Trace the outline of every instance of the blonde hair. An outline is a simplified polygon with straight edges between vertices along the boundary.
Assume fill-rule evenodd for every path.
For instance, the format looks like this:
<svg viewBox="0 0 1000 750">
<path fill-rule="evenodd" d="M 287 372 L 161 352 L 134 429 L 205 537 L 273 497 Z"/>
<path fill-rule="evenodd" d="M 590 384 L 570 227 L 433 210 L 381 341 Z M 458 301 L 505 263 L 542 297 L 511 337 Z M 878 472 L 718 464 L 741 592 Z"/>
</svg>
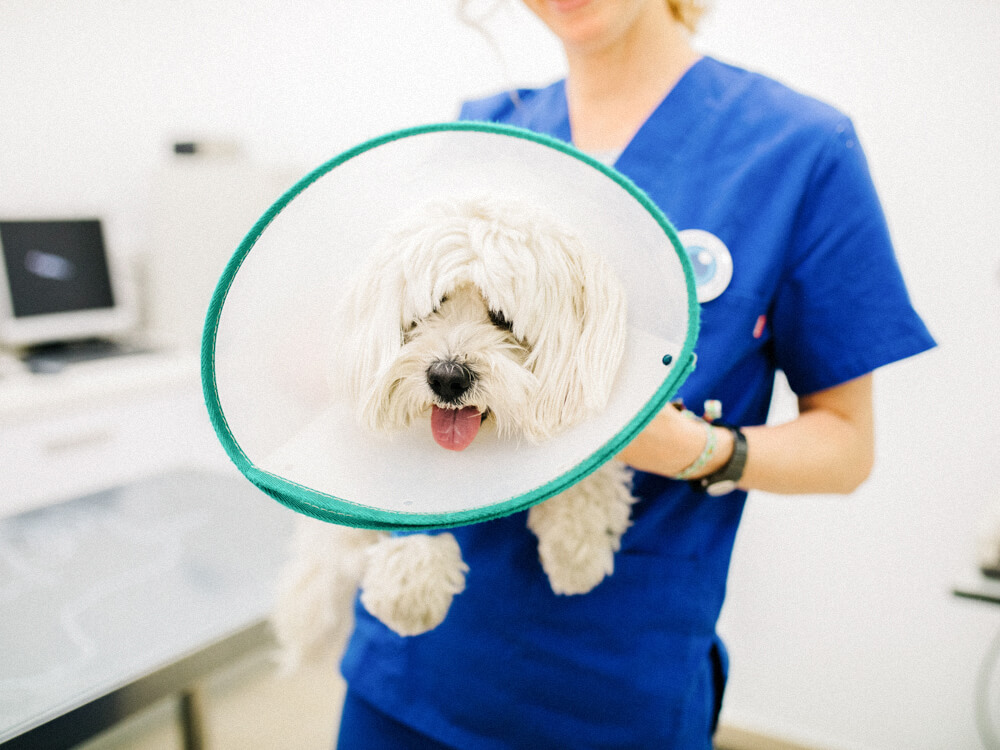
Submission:
<svg viewBox="0 0 1000 750">
<path fill-rule="evenodd" d="M 707 9 L 707 3 L 703 0 L 667 0 L 668 7 L 673 17 L 680 22 L 692 33 L 696 33 L 698 23 Z"/>
</svg>

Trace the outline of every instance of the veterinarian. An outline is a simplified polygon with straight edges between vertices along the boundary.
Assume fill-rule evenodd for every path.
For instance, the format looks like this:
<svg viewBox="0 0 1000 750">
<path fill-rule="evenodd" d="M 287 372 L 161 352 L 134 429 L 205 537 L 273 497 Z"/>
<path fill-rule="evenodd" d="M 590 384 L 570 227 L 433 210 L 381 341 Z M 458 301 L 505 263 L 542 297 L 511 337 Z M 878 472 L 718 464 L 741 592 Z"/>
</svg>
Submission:
<svg viewBox="0 0 1000 750">
<path fill-rule="evenodd" d="M 679 394 L 699 417 L 707 400 L 721 403 L 723 427 L 667 407 L 621 455 L 636 472 L 634 525 L 626 532 L 613 575 L 585 596 L 554 596 L 539 565 L 535 541 L 520 515 L 454 531 L 472 572 L 443 625 L 424 635 L 405 639 L 395 635 L 359 608 L 357 627 L 342 665 L 349 687 L 343 714 L 339 750 L 382 748 L 618 748 L 707 750 L 718 718 L 728 661 L 714 630 L 725 592 L 730 555 L 748 489 L 785 493 L 849 493 L 867 478 L 873 461 L 872 371 L 934 345 L 908 300 L 863 152 L 849 120 L 837 111 L 771 80 L 699 55 L 689 42 L 702 9 L 691 0 L 523 0 L 561 41 L 568 61 L 568 78 L 553 85 L 466 104 L 461 118 L 513 124 L 568 141 L 619 169 L 652 197 L 680 231 L 696 267 L 702 311 L 697 367 Z M 782 426 L 764 427 L 776 369 L 782 369 L 799 399 L 800 417 Z"/>
</svg>

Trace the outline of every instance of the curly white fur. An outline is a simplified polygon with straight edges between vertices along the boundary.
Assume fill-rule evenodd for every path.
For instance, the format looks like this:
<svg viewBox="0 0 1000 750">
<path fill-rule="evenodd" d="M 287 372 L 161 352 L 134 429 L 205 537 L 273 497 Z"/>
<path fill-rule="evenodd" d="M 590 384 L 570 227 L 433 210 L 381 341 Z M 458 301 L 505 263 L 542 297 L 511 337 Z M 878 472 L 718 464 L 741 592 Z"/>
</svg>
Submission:
<svg viewBox="0 0 1000 750">
<path fill-rule="evenodd" d="M 630 492 L 631 472 L 619 462 L 610 462 L 572 488 L 534 507 L 529 511 L 527 525 L 539 540 L 539 554 L 542 566 L 555 593 L 569 595 L 586 593 L 614 572 L 613 554 L 619 550 L 621 537 L 630 525 L 630 508 L 634 500 Z"/>
<path fill-rule="evenodd" d="M 604 259 L 586 250 L 579 239 L 544 214 L 517 203 L 484 201 L 433 204 L 391 234 L 353 284 L 342 309 L 347 336 L 336 347 L 334 365 L 358 409 L 362 422 L 375 430 L 400 429 L 426 410 L 426 385 L 406 388 L 401 376 L 405 360 L 415 357 L 426 365 L 434 355 L 456 355 L 498 380 L 495 394 L 482 393 L 482 404 L 496 411 L 504 401 L 517 400 L 516 430 L 541 440 L 604 407 L 624 352 L 624 293 Z M 478 296 L 478 310 L 455 316 L 444 309 L 458 297 L 466 308 Z M 486 313 L 500 313 L 512 326 L 502 338 Z M 533 377 L 513 374 L 509 361 Z M 505 388 L 504 377 L 514 380 L 512 391 Z M 441 325 L 440 317 L 448 315 L 454 322 Z M 411 398 L 401 405 L 398 390 Z"/>
<path fill-rule="evenodd" d="M 372 546 L 368 552 L 368 568 L 361 582 L 362 590 L 361 600 L 366 609 L 401 635 L 416 635 L 432 629 L 441 623 L 450 607 L 453 596 L 464 590 L 467 567 L 462 560 L 459 546 L 453 535 L 445 533 L 438 535 L 418 535 L 390 538 Z"/>
<path fill-rule="evenodd" d="M 409 428 L 430 413 L 479 415 L 470 427 L 473 437 L 480 421 L 504 436 L 539 442 L 579 422 L 605 407 L 625 349 L 625 297 L 610 267 L 550 217 L 517 203 L 483 200 L 433 204 L 392 233 L 357 277 L 339 312 L 346 335 L 334 348 L 335 371 L 357 409 L 357 419 L 370 429 L 384 432 Z M 275 621 L 286 652 L 296 656 L 324 637 L 341 643 L 352 625 L 349 606 L 358 585 L 364 607 L 400 635 L 416 635 L 439 625 L 455 597 L 464 590 L 467 568 L 452 534 L 417 534 L 393 538 L 385 534 L 310 522 L 300 534 Z M 613 572 L 613 557 L 630 522 L 630 473 L 614 461 L 528 513 L 528 526 L 538 538 L 541 564 L 556 594 L 585 594 Z M 430 377 L 435 363 L 443 363 L 456 382 L 444 387 Z"/>
<path fill-rule="evenodd" d="M 366 551 L 387 535 L 379 532 L 338 526 L 303 516 L 298 519 L 293 539 L 292 553 L 280 580 L 277 604 L 271 618 L 271 624 L 280 645 L 279 657 L 285 671 L 293 670 L 304 658 L 325 648 L 342 649 L 353 626 L 353 601 L 365 569 Z"/>
</svg>

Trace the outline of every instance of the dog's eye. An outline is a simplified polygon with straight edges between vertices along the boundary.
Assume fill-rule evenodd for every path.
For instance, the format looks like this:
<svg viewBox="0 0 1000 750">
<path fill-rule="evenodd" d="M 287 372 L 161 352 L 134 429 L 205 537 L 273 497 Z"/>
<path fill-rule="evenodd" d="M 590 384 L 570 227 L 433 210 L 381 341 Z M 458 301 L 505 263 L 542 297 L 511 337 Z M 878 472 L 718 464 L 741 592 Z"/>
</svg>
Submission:
<svg viewBox="0 0 1000 750">
<path fill-rule="evenodd" d="M 512 328 L 512 324 L 506 318 L 502 312 L 490 309 L 488 313 L 490 321 L 497 327 L 510 331 Z"/>
</svg>

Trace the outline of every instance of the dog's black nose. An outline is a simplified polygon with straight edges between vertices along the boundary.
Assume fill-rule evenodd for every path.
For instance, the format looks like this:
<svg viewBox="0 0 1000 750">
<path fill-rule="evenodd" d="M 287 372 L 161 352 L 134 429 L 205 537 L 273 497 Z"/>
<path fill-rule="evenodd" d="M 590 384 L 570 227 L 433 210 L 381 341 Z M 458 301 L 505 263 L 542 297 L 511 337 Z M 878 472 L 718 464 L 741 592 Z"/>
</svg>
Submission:
<svg viewBox="0 0 1000 750">
<path fill-rule="evenodd" d="M 427 381 L 432 391 L 447 403 L 457 403 L 460 399 L 472 386 L 475 380 L 475 375 L 468 367 L 452 360 L 439 360 L 432 363 L 427 370 Z"/>
</svg>

